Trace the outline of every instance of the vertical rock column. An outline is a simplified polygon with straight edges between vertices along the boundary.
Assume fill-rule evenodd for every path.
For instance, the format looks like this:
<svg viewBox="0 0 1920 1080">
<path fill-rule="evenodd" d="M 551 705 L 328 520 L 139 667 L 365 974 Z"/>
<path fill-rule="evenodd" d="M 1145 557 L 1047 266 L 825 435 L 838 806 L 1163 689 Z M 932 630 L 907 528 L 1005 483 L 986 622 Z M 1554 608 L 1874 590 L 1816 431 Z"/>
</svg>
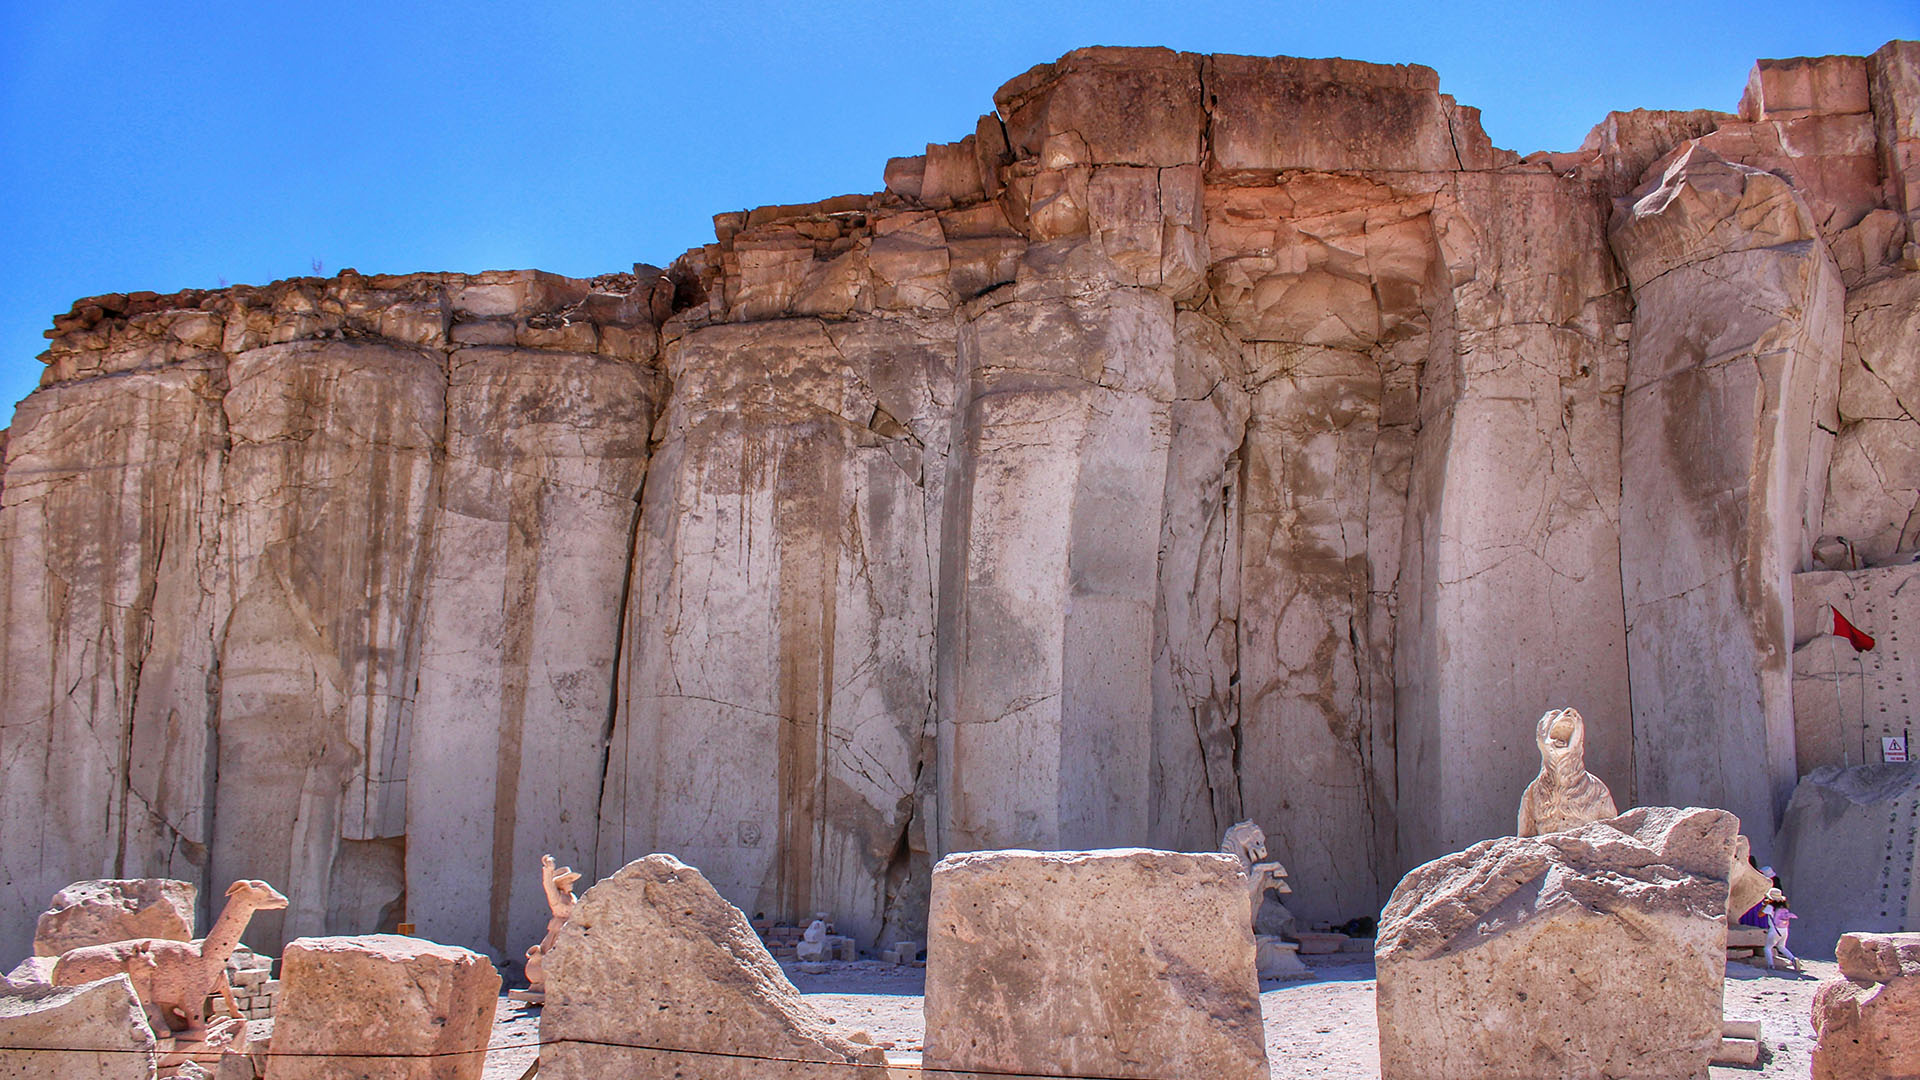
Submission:
<svg viewBox="0 0 1920 1080">
<path fill-rule="evenodd" d="M 458 349 L 451 357 L 445 490 L 435 531 L 416 713 L 434 720 L 414 726 L 409 745 L 407 880 L 411 919 L 426 938 L 486 944 L 511 961 L 542 935 L 550 911 L 540 881 L 540 855 L 549 853 L 593 880 L 603 756 L 622 603 L 658 390 L 655 370 L 641 360 L 503 347 Z"/>
<path fill-rule="evenodd" d="M 1207 209 L 1216 309 L 1246 345 L 1249 415 L 1243 448 L 1237 672 L 1241 727 L 1236 757 L 1245 816 L 1263 824 L 1273 849 L 1298 877 L 1315 884 L 1289 899 L 1304 918 L 1336 922 L 1379 908 L 1394 841 L 1393 587 L 1397 577 L 1415 404 L 1415 377 L 1426 339 L 1425 286 L 1434 260 L 1429 197 L 1360 176 L 1287 171 L 1270 183 L 1212 190 Z M 1227 81 L 1214 109 L 1232 131 L 1254 123 L 1258 105 L 1231 95 L 1235 87 L 1257 101 L 1275 89 Z M 1241 168 L 1311 161 L 1326 148 L 1292 144 L 1270 158 L 1230 139 L 1224 146 Z M 1282 88 L 1312 82 L 1311 74 L 1276 65 L 1266 76 Z M 1438 97 L 1382 86 L 1376 92 L 1438 110 Z"/>
<path fill-rule="evenodd" d="M 1011 285 L 989 292 L 960 310 L 961 402 L 943 543 L 937 851 L 1016 846 L 1054 848 L 1139 843 L 1153 830 L 1190 831 L 1189 821 L 1232 792 L 1221 751 L 1231 715 L 1202 716 L 1200 731 L 1191 710 L 1231 713 L 1230 673 L 1205 654 L 1221 644 L 1188 636 L 1219 617 L 1162 607 L 1159 591 L 1174 401 L 1185 388 L 1200 398 L 1235 365 L 1200 358 L 1189 381 L 1179 381 L 1175 299 L 1197 295 L 1206 256 L 1199 228 L 1202 109 L 1197 57 L 1160 50 L 1084 49 L 1014 79 L 996 94 L 1010 161 L 999 173 L 1008 220 L 1031 241 Z M 1180 528 L 1205 528 L 1206 499 L 1188 506 L 1183 492 Z M 1198 415 L 1185 417 L 1198 447 L 1212 437 Z M 1212 468 L 1187 460 L 1181 468 L 1216 473 L 1232 450 L 1224 443 Z M 1170 536 L 1175 552 L 1199 556 L 1198 544 Z M 1156 625 L 1163 661 L 1156 699 Z"/>
<path fill-rule="evenodd" d="M 1902 238 L 1902 264 L 1908 269 L 1920 268 L 1920 41 L 1889 41 L 1867 59 L 1868 86 L 1881 174 L 1888 180 L 1891 206 L 1904 217 L 1906 227 Z"/>
<path fill-rule="evenodd" d="M 1517 170 L 1460 173 L 1436 197 L 1435 226 L 1441 258 L 1431 351 L 1422 375 L 1395 650 L 1401 861 L 1429 860 L 1483 838 L 1510 834 L 1519 798 L 1537 768 L 1533 723 L 1547 708 L 1574 703 L 1591 718 L 1588 763 L 1626 802 L 1633 785 L 1618 565 L 1619 397 L 1626 367 L 1618 326 L 1625 321 L 1624 294 L 1604 247 L 1604 206 L 1587 187 L 1541 171 Z"/>
<path fill-rule="evenodd" d="M 1081 296 L 1009 298 L 972 313 L 961 334 L 959 356 L 972 375 L 952 557 L 963 560 L 954 626 L 941 658 L 952 667 L 952 695 L 941 731 L 943 851 L 996 846 L 1095 847 L 1145 836 L 1151 751 L 1153 621 L 1175 351 L 1173 302 L 1151 291 L 1121 288 Z"/>
<path fill-rule="evenodd" d="M 620 696 L 602 807 L 599 864 L 610 867 L 655 851 L 671 851 L 699 866 L 720 892 L 749 912 L 794 918 L 822 909 L 862 940 L 873 941 L 888 914 L 890 866 L 905 844 L 932 698 L 933 563 L 927 532 L 932 523 L 922 450 L 949 421 L 929 396 L 927 375 L 948 369 L 949 346 L 914 320 L 848 323 L 798 319 L 700 328 L 664 349 L 672 389 L 646 487 L 619 674 Z"/>
<path fill-rule="evenodd" d="M 0 955 L 26 955 L 32 946 L 32 913 L 74 878 L 154 875 L 198 879 L 205 864 L 209 825 L 213 635 L 220 603 L 214 595 L 224 423 L 217 397 L 225 366 L 218 353 L 200 352 L 174 365 L 48 386 L 19 404 L 7 446 L 7 480 L 0 508 L 0 634 L 0 849 L 6 856 L 0 879 Z"/>
<path fill-rule="evenodd" d="M 448 381 L 439 351 L 384 343 L 302 342 L 251 349 L 233 357 L 225 408 L 232 441 L 225 484 L 226 579 L 232 611 L 223 631 L 217 802 L 212 869 L 214 878 L 258 877 L 283 885 L 291 906 L 254 918 L 256 941 L 270 951 L 285 937 L 323 933 L 335 906 L 365 901 L 375 910 L 399 900 L 405 886 L 399 840 L 406 834 L 406 767 L 418 658 L 418 606 L 425 595 Z"/>
<path fill-rule="evenodd" d="M 1765 856 L 1772 825 L 1792 788 L 1796 767 L 1791 696 L 1791 573 L 1804 562 L 1807 462 L 1814 430 L 1816 397 L 1835 394 L 1842 331 L 1840 281 L 1803 200 L 1785 181 L 1687 144 L 1615 211 L 1612 246 L 1632 281 L 1635 311 L 1623 421 L 1621 549 L 1640 802 L 1724 807 L 1737 813 Z"/>
</svg>

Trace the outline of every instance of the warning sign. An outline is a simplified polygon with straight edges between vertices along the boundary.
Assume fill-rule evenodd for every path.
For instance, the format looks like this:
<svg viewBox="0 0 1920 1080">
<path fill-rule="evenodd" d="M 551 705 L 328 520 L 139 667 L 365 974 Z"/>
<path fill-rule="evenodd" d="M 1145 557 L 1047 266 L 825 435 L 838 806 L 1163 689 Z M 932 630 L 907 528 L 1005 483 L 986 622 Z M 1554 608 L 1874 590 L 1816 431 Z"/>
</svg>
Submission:
<svg viewBox="0 0 1920 1080">
<path fill-rule="evenodd" d="M 1881 740 L 1883 753 L 1883 763 L 1904 763 L 1909 761 L 1907 745 L 1907 740 L 1905 736 L 1883 736 Z"/>
</svg>

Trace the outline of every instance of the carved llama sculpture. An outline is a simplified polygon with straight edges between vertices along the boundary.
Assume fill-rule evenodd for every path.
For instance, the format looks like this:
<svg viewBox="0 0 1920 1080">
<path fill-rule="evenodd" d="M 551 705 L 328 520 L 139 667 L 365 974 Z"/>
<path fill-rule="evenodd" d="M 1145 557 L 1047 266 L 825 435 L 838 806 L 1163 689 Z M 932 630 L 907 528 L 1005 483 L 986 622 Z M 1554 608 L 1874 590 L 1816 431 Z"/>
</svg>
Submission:
<svg viewBox="0 0 1920 1080">
<path fill-rule="evenodd" d="M 77 985 L 125 973 L 131 978 L 157 1036 L 169 1034 L 188 1041 L 205 1037 L 204 1003 L 211 992 L 225 987 L 224 968 L 254 911 L 286 908 L 288 899 L 262 880 L 239 880 L 227 889 L 228 900 L 206 937 L 190 942 L 143 938 L 73 949 L 63 953 L 53 968 L 52 980 L 55 985 Z"/>
<path fill-rule="evenodd" d="M 1536 724 L 1536 742 L 1542 758 L 1541 771 L 1525 790 L 1518 815 L 1517 836 L 1526 837 L 1574 829 L 1588 823 L 1619 815 L 1608 786 L 1584 768 L 1584 720 L 1573 707 L 1547 711 Z"/>
<path fill-rule="evenodd" d="M 529 993 L 544 995 L 544 956 L 555 944 L 559 931 L 566 923 L 577 900 L 573 893 L 573 886 L 582 876 L 568 867 L 557 867 L 552 854 L 542 855 L 542 878 L 550 909 L 550 919 L 542 942 L 527 949 L 525 971 Z"/>
</svg>

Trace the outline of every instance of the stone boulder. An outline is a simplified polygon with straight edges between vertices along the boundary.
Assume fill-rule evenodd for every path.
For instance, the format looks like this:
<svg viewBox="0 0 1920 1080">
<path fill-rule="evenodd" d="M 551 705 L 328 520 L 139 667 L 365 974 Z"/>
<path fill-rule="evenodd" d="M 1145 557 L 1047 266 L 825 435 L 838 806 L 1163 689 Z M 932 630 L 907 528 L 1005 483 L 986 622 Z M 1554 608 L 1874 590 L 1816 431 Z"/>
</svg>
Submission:
<svg viewBox="0 0 1920 1080">
<path fill-rule="evenodd" d="M 68 885 L 53 896 L 50 907 L 38 917 L 34 942 L 34 955 L 56 957 L 70 949 L 137 938 L 156 938 L 186 942 L 194 937 L 194 910 L 197 888 L 189 882 L 163 878 L 85 880 Z"/>
<path fill-rule="evenodd" d="M 1836 953 L 1843 978 L 1825 983 L 1816 991 L 1812 1006 L 1812 1020 L 1817 1040 L 1811 1063 L 1811 1080 L 1896 1080 L 1920 1075 L 1920 934 L 1848 934 L 1841 937 Z"/>
<path fill-rule="evenodd" d="M 0 1080 L 37 1080 L 48 1077 L 105 1080 L 149 1080 L 156 1066 L 154 1036 L 127 976 L 118 976 L 73 987 L 45 986 L 0 996 Z"/>
<path fill-rule="evenodd" d="M 31 956 L 24 959 L 4 976 L 4 986 L 0 986 L 0 991 L 11 993 L 23 990 L 51 985 L 53 969 L 58 957 Z"/>
<path fill-rule="evenodd" d="M 1906 933 L 1887 934 L 1865 933 L 1849 933 L 1842 936 L 1836 949 L 1836 960 L 1842 976 L 1851 980 L 1873 983 L 1886 983 L 1898 978 L 1920 975 L 1920 934 Z"/>
<path fill-rule="evenodd" d="M 1728 873 L 1739 822 L 1725 810 L 1640 808 L 1614 818 L 1543 837 L 1493 839 L 1417 868 L 1401 880 L 1383 914 L 1376 955 L 1382 1080 L 1531 1080 L 1537 1078 L 1705 1077 L 1720 1042 Z"/>
<path fill-rule="evenodd" d="M 315 1080 L 352 1076 L 388 1080 L 480 1080 L 502 979 L 484 956 L 469 950 L 402 936 L 380 935 L 301 938 L 287 944 L 282 959 L 281 994 L 275 1006 L 272 1073 L 276 1080 Z M 352 1055 L 353 1070 L 343 1072 L 337 1056 Z"/>
<path fill-rule="evenodd" d="M 1114 849 L 1082 852 L 990 851 L 950 854 L 933 870 L 925 1005 L 926 1027 L 924 1063 L 929 1069 L 1121 1078 L 1203 1076 L 1232 1080 L 1265 1080 L 1268 1074 L 1244 871 L 1233 855 Z"/>
<path fill-rule="evenodd" d="M 884 1055 L 876 1046 L 840 1035 L 799 994 L 738 909 L 723 900 L 698 870 L 665 853 L 637 859 L 587 890 L 545 957 L 546 995 L 540 1026 L 542 1080 L 600 1080 L 612 1076 L 697 1076 L 710 1080 L 765 1077 L 854 1080 L 884 1070 Z"/>
</svg>

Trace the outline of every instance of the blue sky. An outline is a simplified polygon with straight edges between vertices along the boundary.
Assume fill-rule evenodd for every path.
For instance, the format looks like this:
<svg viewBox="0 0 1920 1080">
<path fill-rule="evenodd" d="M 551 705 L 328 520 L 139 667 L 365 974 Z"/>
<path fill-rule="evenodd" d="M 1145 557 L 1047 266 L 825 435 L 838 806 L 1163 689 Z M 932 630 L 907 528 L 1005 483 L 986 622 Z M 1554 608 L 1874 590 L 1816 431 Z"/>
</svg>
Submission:
<svg viewBox="0 0 1920 1080">
<path fill-rule="evenodd" d="M 879 189 L 885 159 L 968 134 L 1002 81 L 1079 45 L 1161 45 L 1193 51 L 1325 56 L 1431 65 L 1459 101 L 1481 107 L 1495 144 L 1520 151 L 1572 148 L 1609 109 L 1734 107 L 1754 57 L 1868 52 L 1891 37 L 1920 37 L 1920 2 L 1678 3 L 1287 3 L 974 1 L 954 4 L 552 3 L 127 3 L 0 0 L 0 423 L 35 384 L 49 320 L 85 294 L 253 283 L 352 266 L 366 273 L 535 267 L 584 276 L 669 260 L 711 237 L 712 213 Z"/>
</svg>

